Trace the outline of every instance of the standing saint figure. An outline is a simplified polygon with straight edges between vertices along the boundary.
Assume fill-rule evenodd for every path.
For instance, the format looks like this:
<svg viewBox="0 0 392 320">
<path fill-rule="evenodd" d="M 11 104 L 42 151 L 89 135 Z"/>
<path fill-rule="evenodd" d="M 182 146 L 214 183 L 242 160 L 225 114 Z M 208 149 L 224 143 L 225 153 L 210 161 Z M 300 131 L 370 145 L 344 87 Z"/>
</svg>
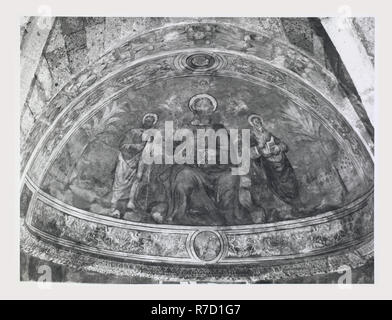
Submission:
<svg viewBox="0 0 392 320">
<path fill-rule="evenodd" d="M 111 216 L 118 218 L 122 216 L 120 209 L 121 209 L 121 202 L 128 200 L 126 206 L 126 210 L 131 212 L 135 210 L 137 206 L 137 198 L 142 187 L 148 182 L 151 166 L 143 162 L 143 157 L 142 157 L 144 149 L 151 147 L 152 141 L 143 141 L 143 134 L 145 131 L 154 127 L 158 120 L 157 114 L 153 113 L 146 113 L 142 120 L 142 128 L 131 129 L 126 135 L 120 146 L 120 152 L 116 167 L 113 187 L 112 204 L 112 211 Z"/>
<path fill-rule="evenodd" d="M 286 155 L 288 148 L 286 144 L 266 130 L 263 124 L 262 119 L 259 115 L 253 114 L 248 117 L 248 123 L 252 126 L 251 135 L 252 142 L 251 140 L 251 157 L 256 165 L 263 168 L 266 175 L 269 187 L 276 195 L 280 199 L 289 204 L 291 204 L 297 200 L 299 193 L 299 187 L 294 170 Z"/>
</svg>

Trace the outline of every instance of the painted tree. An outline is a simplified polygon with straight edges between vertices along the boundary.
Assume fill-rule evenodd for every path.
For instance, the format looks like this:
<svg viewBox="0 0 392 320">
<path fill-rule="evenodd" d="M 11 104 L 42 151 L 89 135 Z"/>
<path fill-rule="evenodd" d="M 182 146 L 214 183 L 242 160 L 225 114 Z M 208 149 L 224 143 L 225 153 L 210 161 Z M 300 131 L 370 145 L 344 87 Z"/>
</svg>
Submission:
<svg viewBox="0 0 392 320">
<path fill-rule="evenodd" d="M 347 187 L 336 165 L 335 164 L 338 158 L 338 148 L 335 141 L 330 137 L 324 133 L 322 124 L 314 119 L 309 112 L 306 111 L 297 107 L 291 103 L 289 103 L 281 114 L 282 119 L 288 124 L 290 128 L 289 132 L 297 139 L 302 142 L 309 143 L 313 143 L 318 145 L 324 159 L 336 175 L 345 195 L 348 193 Z"/>
<path fill-rule="evenodd" d="M 129 105 L 126 103 L 119 105 L 115 102 L 101 111 L 84 124 L 82 128 L 87 137 L 87 140 L 80 152 L 70 171 L 68 175 L 68 181 L 71 182 L 77 176 L 76 167 L 78 163 L 82 160 L 88 149 L 98 141 L 105 143 L 101 138 L 105 135 L 118 135 L 118 129 L 115 124 L 121 120 L 122 120 L 122 116 L 129 113 Z"/>
</svg>

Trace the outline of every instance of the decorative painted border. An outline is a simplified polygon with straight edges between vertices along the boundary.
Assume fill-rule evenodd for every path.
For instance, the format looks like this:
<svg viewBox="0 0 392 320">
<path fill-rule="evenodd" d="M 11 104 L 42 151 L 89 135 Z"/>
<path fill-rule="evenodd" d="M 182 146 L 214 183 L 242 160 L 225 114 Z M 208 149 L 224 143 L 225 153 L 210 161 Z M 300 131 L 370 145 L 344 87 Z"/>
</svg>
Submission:
<svg viewBox="0 0 392 320">
<path fill-rule="evenodd" d="M 43 260 L 66 266 L 79 271 L 90 272 L 95 272 L 120 276 L 136 276 L 147 277 L 159 282 L 166 281 L 190 281 L 232 283 L 253 283 L 259 281 L 269 281 L 298 278 L 341 271 L 343 266 L 345 271 L 348 267 L 354 269 L 360 267 L 373 258 L 373 238 L 369 237 L 349 248 L 327 254 L 287 261 L 261 262 L 256 264 L 236 265 L 213 265 L 215 264 L 189 266 L 185 265 L 145 263 L 136 261 L 115 260 L 87 254 L 74 250 L 69 250 L 48 242 L 42 241 L 26 229 L 26 227 L 22 222 L 21 227 L 21 250 L 27 254 Z"/>
<path fill-rule="evenodd" d="M 293 261 L 301 258 L 336 252 L 356 245 L 373 236 L 373 190 L 344 208 L 309 218 L 258 225 L 209 227 L 162 225 L 137 223 L 103 216 L 74 208 L 63 203 L 40 190 L 31 181 L 27 184 L 34 194 L 26 218 L 26 226 L 34 234 L 45 240 L 62 247 L 108 258 L 137 261 L 200 265 L 209 264 L 220 265 L 231 264 L 235 265 L 288 260 Z M 204 262 L 195 252 L 195 236 L 201 232 L 212 232 L 219 238 L 220 250 L 215 259 Z M 117 241 L 121 237 L 121 244 Z"/>
</svg>

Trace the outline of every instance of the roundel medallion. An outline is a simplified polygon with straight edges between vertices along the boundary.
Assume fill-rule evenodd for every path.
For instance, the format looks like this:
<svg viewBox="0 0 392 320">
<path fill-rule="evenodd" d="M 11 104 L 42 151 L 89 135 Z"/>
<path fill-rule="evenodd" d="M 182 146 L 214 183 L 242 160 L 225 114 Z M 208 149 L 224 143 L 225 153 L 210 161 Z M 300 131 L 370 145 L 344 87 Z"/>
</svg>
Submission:
<svg viewBox="0 0 392 320">
<path fill-rule="evenodd" d="M 177 56 L 174 63 L 178 69 L 183 70 L 187 70 L 197 74 L 202 73 L 208 73 L 217 71 L 222 69 L 226 66 L 226 61 L 224 57 L 214 52 L 192 52 L 194 53 L 181 54 Z"/>
<path fill-rule="evenodd" d="M 209 231 L 201 231 L 194 236 L 193 241 L 193 248 L 195 256 L 200 260 L 206 262 L 215 262 L 221 257 L 223 249 L 223 243 L 221 239 L 220 235 L 215 232 Z"/>
<path fill-rule="evenodd" d="M 214 65 L 215 61 L 214 57 L 208 54 L 201 53 L 197 53 L 197 54 L 190 55 L 186 60 L 186 64 L 190 67 L 194 69 L 205 69 L 210 67 Z"/>
</svg>

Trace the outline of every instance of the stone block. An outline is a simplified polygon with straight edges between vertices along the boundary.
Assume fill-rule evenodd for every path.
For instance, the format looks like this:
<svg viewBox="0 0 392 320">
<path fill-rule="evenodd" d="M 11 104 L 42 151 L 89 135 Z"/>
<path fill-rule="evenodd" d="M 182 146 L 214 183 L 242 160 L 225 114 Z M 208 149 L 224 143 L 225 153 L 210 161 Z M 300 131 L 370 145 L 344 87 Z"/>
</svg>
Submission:
<svg viewBox="0 0 392 320">
<path fill-rule="evenodd" d="M 61 27 L 63 34 L 69 35 L 75 32 L 83 30 L 85 25 L 84 24 L 84 19 L 83 19 L 79 17 L 62 17 L 60 18 L 59 18 L 61 22 Z"/>
<path fill-rule="evenodd" d="M 49 52 L 48 51 L 45 55 L 53 80 L 53 84 L 55 88 L 59 88 L 67 82 L 71 77 L 71 72 L 69 68 L 69 63 L 67 53 L 65 47 L 61 47 L 53 51 Z"/>
<path fill-rule="evenodd" d="M 83 70 L 87 65 L 88 63 L 88 49 L 86 48 L 81 48 L 83 49 L 73 50 L 68 52 L 68 57 L 70 70 L 72 74 L 76 74 Z"/>
<path fill-rule="evenodd" d="M 105 17 L 86 17 L 85 19 L 84 17 L 86 27 L 90 27 L 99 24 L 103 24 L 105 21 Z"/>
<path fill-rule="evenodd" d="M 57 19 L 54 24 L 53 28 L 50 34 L 46 47 L 45 52 L 51 52 L 60 48 L 63 48 L 65 45 L 64 39 L 61 27 L 61 21 Z"/>
<path fill-rule="evenodd" d="M 98 24 L 91 25 L 86 27 L 86 44 L 88 51 L 88 57 L 89 63 L 90 63 L 98 59 L 104 52 L 104 35 L 105 25 L 102 23 Z"/>
<path fill-rule="evenodd" d="M 64 36 L 66 49 L 69 51 L 81 49 L 86 47 L 86 32 L 83 28 L 83 30 L 67 35 Z"/>
</svg>

